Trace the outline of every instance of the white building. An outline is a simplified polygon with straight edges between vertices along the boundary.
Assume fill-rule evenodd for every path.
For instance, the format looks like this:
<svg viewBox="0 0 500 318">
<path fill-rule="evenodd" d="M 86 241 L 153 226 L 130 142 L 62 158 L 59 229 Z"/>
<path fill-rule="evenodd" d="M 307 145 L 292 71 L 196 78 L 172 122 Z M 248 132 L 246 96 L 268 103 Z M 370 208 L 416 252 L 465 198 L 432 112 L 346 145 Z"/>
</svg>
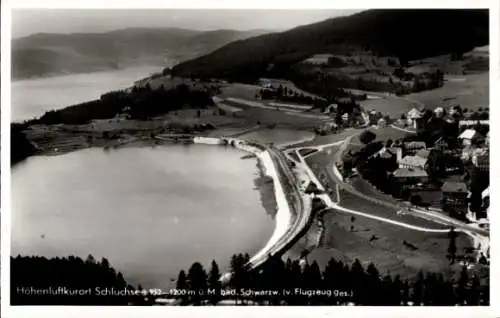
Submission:
<svg viewBox="0 0 500 318">
<path fill-rule="evenodd" d="M 421 118 L 423 114 L 416 108 L 412 108 L 407 114 L 407 124 L 415 129 L 417 129 L 417 120 Z"/>
<path fill-rule="evenodd" d="M 399 160 L 398 162 L 399 168 L 404 168 L 421 169 L 425 169 L 427 162 L 427 158 L 423 158 L 419 156 L 406 156 Z"/>
<path fill-rule="evenodd" d="M 480 135 L 476 130 L 472 129 L 466 129 L 463 133 L 459 135 L 458 139 L 461 141 L 464 146 L 469 146 L 471 145 L 480 138 Z"/>
<path fill-rule="evenodd" d="M 384 119 L 386 118 L 380 118 L 377 123 L 377 126 L 381 128 L 383 127 L 387 127 L 387 123 L 388 124 L 386 120 Z"/>
<path fill-rule="evenodd" d="M 436 107 L 434 111 L 435 115 L 437 118 L 441 118 L 443 117 L 445 112 L 443 107 Z"/>
<path fill-rule="evenodd" d="M 331 54 L 316 54 L 304 60 L 304 64 L 305 63 L 316 65 L 324 65 L 328 64 L 330 58 L 334 56 Z"/>
</svg>

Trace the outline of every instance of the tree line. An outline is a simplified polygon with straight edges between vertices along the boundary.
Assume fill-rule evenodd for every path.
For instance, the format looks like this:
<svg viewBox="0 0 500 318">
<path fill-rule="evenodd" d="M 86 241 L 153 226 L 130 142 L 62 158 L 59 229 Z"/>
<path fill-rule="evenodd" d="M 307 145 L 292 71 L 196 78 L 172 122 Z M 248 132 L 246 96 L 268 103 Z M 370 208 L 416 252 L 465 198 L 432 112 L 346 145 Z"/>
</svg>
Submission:
<svg viewBox="0 0 500 318">
<path fill-rule="evenodd" d="M 466 267 L 463 267 L 457 279 L 446 278 L 441 274 L 420 272 L 412 279 L 403 278 L 398 275 L 383 275 L 372 262 L 365 267 L 357 258 L 351 265 L 332 258 L 322 270 L 316 261 L 310 263 L 287 259 L 286 261 L 276 255 L 271 255 L 263 265 L 256 269 L 252 269 L 247 265 L 251 257 L 247 254 L 234 254 L 230 260 L 230 278 L 224 281 L 219 265 L 213 260 L 208 273 L 200 262 L 194 262 L 188 271 L 181 270 L 176 281 L 176 294 L 169 297 L 175 297 L 179 305 L 216 305 L 225 298 L 241 305 L 380 305 L 390 306 L 413 305 L 445 306 L 462 305 L 489 305 L 489 281 L 482 279 L 476 274 L 470 275 Z M 112 268 L 107 259 L 96 261 L 90 254 L 86 260 L 72 256 L 64 258 L 26 257 L 11 257 L 11 305 L 152 305 L 157 296 L 147 292 L 140 286 L 134 287 L 127 283 L 121 273 Z M 61 288 L 71 290 L 90 291 L 80 295 L 66 294 Z M 35 294 L 34 290 L 46 290 L 53 294 Z M 266 295 L 256 291 L 268 291 Z M 108 291 L 107 295 L 102 294 L 104 290 Z"/>
<path fill-rule="evenodd" d="M 113 91 L 102 95 L 100 99 L 86 102 L 71 106 L 58 110 L 49 111 L 37 119 L 31 120 L 25 123 L 29 125 L 38 124 L 43 124 L 47 125 L 58 124 L 85 124 L 95 119 L 110 119 L 120 114 L 124 114 L 129 118 L 143 120 L 185 107 L 202 109 L 214 104 L 211 98 L 213 92 L 209 89 L 199 89 L 191 88 L 185 84 L 181 84 L 171 89 L 165 89 L 162 85 L 153 90 L 148 82 L 144 87 L 135 87 L 129 91 L 123 90 Z"/>
<path fill-rule="evenodd" d="M 256 97 L 259 97 L 264 100 L 274 99 L 280 101 L 286 102 L 290 102 L 302 104 L 308 104 L 312 105 L 318 103 L 321 99 L 310 96 L 300 92 L 300 93 L 286 86 L 279 85 L 276 89 L 259 89 L 256 94 Z"/>
<path fill-rule="evenodd" d="M 227 285 L 222 286 L 219 266 L 213 260 L 208 273 L 199 262 L 194 263 L 187 272 L 180 271 L 177 281 L 177 290 L 188 291 L 178 296 L 180 304 L 206 305 L 211 304 L 215 305 L 222 300 L 229 299 L 237 304 L 250 305 L 349 305 L 393 306 L 408 305 L 448 306 L 459 305 L 489 305 L 489 283 L 483 281 L 476 275 L 470 275 L 466 267 L 462 268 L 458 279 L 445 278 L 442 274 L 420 272 L 412 279 L 404 279 L 397 275 L 383 275 L 372 262 L 366 267 L 357 259 L 350 265 L 332 257 L 322 271 L 316 261 L 302 263 L 298 260 L 283 260 L 277 256 L 270 256 L 269 260 L 259 269 L 251 270 L 248 266 L 249 255 L 238 254 L 232 256 L 230 264 L 232 274 Z M 248 291 L 276 291 L 275 294 L 256 294 Z"/>
<path fill-rule="evenodd" d="M 32 143 L 28 139 L 24 131 L 27 126 L 22 124 L 16 123 L 11 123 L 11 165 L 15 165 L 15 164 L 20 162 L 28 157 L 32 155 L 36 152 L 36 149 Z"/>
</svg>

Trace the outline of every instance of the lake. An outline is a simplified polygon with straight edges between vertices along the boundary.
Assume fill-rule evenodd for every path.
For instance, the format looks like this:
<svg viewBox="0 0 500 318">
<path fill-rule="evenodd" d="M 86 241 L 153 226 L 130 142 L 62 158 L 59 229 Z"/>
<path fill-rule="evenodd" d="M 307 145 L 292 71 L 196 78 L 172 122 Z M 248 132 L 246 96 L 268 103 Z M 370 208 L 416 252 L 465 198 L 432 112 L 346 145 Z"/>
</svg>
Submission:
<svg viewBox="0 0 500 318">
<path fill-rule="evenodd" d="M 233 148 L 205 145 L 171 145 L 155 148 L 125 148 L 105 151 L 99 148 L 91 148 L 59 156 L 33 156 L 12 169 L 12 255 L 40 255 L 48 257 L 73 255 L 85 258 L 91 253 L 96 259 L 106 257 L 114 268 L 122 272 L 129 283 L 151 288 L 172 287 L 180 269 L 188 270 L 193 262 L 200 261 L 207 269 L 214 258 L 223 269 L 228 267 L 231 254 L 248 252 L 251 256 L 265 245 L 272 233 L 274 222 L 261 206 L 260 195 L 253 184 L 258 172 L 255 159 L 240 159 L 245 153 Z"/>
<path fill-rule="evenodd" d="M 102 94 L 111 90 L 122 89 L 132 86 L 134 81 L 145 77 L 155 72 L 161 71 L 161 67 L 146 66 L 117 70 L 76 74 L 43 78 L 37 78 L 15 81 L 12 82 L 11 96 L 11 115 L 12 121 L 22 121 L 43 115 L 46 111 L 60 108 L 99 98 Z"/>
</svg>

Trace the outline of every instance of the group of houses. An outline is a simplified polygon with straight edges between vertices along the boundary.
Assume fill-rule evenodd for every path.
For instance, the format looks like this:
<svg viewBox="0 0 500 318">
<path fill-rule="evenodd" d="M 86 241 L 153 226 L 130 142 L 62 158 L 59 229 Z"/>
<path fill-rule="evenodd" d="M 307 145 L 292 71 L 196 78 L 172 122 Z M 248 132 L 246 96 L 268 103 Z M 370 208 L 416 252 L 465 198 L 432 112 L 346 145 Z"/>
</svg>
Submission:
<svg viewBox="0 0 500 318">
<path fill-rule="evenodd" d="M 488 125 L 489 121 L 468 121 L 457 115 L 453 116 L 456 107 L 446 110 L 439 106 L 433 111 L 435 117 L 452 115 L 456 123 L 461 123 L 459 133 L 456 137 L 458 141 L 458 147 L 449 150 L 447 142 L 444 138 L 440 138 L 431 145 L 423 141 L 416 140 L 412 141 L 399 141 L 389 146 L 384 147 L 378 154 L 380 157 L 395 158 L 398 168 L 392 172 L 392 176 L 401 186 L 414 185 L 425 186 L 433 178 L 429 175 L 439 171 L 444 182 L 440 188 L 441 196 L 441 206 L 446 208 L 450 213 L 474 222 L 479 221 L 487 221 L 489 217 L 489 187 L 483 190 L 481 194 L 482 206 L 482 213 L 472 212 L 470 208 L 471 186 L 463 177 L 465 171 L 473 170 L 478 173 L 489 173 L 489 133 L 483 134 L 475 129 L 476 125 Z M 423 112 L 414 108 L 405 115 L 408 126 L 418 129 L 420 124 L 420 120 L 423 116 Z M 469 166 L 469 170 L 463 168 Z"/>
</svg>

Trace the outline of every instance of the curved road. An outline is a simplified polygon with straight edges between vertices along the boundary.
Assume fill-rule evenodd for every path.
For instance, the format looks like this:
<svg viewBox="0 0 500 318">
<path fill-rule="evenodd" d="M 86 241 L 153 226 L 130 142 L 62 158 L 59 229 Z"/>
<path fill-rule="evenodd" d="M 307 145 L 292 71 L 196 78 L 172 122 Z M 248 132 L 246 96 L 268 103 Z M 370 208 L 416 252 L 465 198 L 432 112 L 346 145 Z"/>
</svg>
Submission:
<svg viewBox="0 0 500 318">
<path fill-rule="evenodd" d="M 385 217 L 376 216 L 371 214 L 355 210 L 350 209 L 343 207 L 336 202 L 333 202 L 330 197 L 326 194 L 316 195 L 319 197 L 326 203 L 328 207 L 348 213 L 369 218 L 399 226 L 409 229 L 425 232 L 440 233 L 445 233 L 449 232 L 449 229 L 445 229 L 427 228 L 406 223 L 398 221 Z M 320 182 L 315 176 L 313 172 L 307 164 L 304 159 L 296 149 L 296 154 L 300 160 L 300 164 L 307 172 L 312 181 L 316 183 L 319 189 L 324 190 L 324 188 Z M 336 180 L 337 185 L 340 184 Z"/>
<path fill-rule="evenodd" d="M 345 181 L 338 177 L 339 173 L 336 163 L 341 161 L 342 155 L 353 137 L 358 134 L 357 132 L 344 140 L 344 142 L 335 155 L 335 156 L 330 165 L 331 169 L 327 169 L 328 175 L 342 188 L 348 192 L 356 196 L 377 204 L 385 206 L 389 208 L 409 210 L 414 215 L 436 222 L 449 225 L 463 231 L 469 231 L 484 236 L 489 236 L 489 231 L 479 228 L 458 220 L 437 212 L 429 211 L 415 208 L 405 204 L 399 205 L 385 201 L 363 194 Z"/>
</svg>

